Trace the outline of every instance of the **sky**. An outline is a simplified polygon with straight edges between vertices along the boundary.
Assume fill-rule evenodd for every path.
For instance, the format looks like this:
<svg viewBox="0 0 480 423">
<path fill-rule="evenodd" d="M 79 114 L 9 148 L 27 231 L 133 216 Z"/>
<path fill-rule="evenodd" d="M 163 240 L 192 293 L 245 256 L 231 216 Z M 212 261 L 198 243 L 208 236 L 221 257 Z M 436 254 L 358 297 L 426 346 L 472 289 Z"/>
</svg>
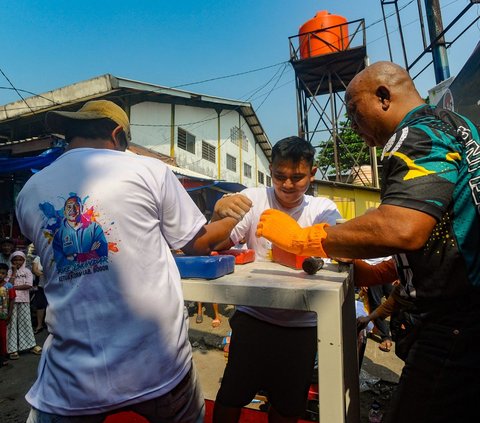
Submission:
<svg viewBox="0 0 480 423">
<path fill-rule="evenodd" d="M 2 43 L 0 66 L 0 105 L 19 100 L 19 95 L 12 89 L 12 85 L 25 97 L 37 94 L 108 73 L 120 77 L 226 98 L 251 102 L 272 144 L 284 137 L 297 134 L 297 109 L 294 71 L 289 62 L 289 37 L 297 35 L 300 26 L 322 10 L 345 17 L 349 21 L 365 18 L 368 55 L 371 63 L 389 58 L 380 0 L 202 0 L 138 0 L 134 1 L 90 0 L 3 0 L 0 21 L 0 32 Z M 407 56 L 410 62 L 423 51 L 418 15 L 417 0 L 398 0 L 407 48 Z M 448 49 L 451 76 L 458 73 L 480 39 L 480 26 L 478 22 Z M 404 66 L 394 6 L 386 5 L 387 20 L 393 51 L 393 61 Z M 440 0 L 444 27 L 469 4 L 469 0 Z M 474 5 L 447 35 L 447 41 L 453 40 L 480 12 L 479 5 Z M 424 98 L 435 84 L 434 70 L 431 66 L 414 81 Z M 412 71 L 412 76 L 421 70 L 432 57 L 428 54 Z"/>
</svg>

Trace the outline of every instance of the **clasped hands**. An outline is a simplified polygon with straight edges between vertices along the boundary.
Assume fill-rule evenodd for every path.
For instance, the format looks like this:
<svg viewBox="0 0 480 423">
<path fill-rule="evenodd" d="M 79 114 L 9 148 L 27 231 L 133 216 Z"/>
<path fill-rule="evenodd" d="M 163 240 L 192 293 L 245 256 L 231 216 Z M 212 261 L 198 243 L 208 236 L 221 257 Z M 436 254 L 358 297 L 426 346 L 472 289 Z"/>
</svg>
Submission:
<svg viewBox="0 0 480 423">
<path fill-rule="evenodd" d="M 306 228 L 301 228 L 294 219 L 285 213 L 274 209 L 268 209 L 262 213 L 257 227 L 256 236 L 265 238 L 282 249 L 288 252 L 303 256 L 307 256 L 328 257 L 323 248 L 322 241 L 328 236 L 324 228 L 330 226 L 326 223 L 317 224 Z"/>
<path fill-rule="evenodd" d="M 304 256 L 328 257 L 323 248 L 322 242 L 327 236 L 324 228 L 330 225 L 324 223 L 318 224 L 305 228 L 300 227 L 294 219 L 285 213 L 274 209 L 268 209 L 263 212 L 261 216 L 257 227 L 256 236 L 265 238 L 285 251 Z M 240 222 L 253 205 L 249 198 L 241 194 L 228 194 L 216 202 L 212 221 L 227 217 L 231 217 Z"/>
</svg>

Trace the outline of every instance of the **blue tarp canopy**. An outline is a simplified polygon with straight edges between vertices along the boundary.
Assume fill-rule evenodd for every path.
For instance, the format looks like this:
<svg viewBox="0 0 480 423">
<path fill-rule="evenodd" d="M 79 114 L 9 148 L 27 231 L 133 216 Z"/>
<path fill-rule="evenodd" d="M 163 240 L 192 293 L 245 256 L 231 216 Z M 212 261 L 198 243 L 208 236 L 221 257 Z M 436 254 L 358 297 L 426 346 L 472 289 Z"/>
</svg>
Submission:
<svg viewBox="0 0 480 423">
<path fill-rule="evenodd" d="M 63 153 L 63 148 L 56 147 L 46 150 L 37 156 L 17 158 L 7 157 L 0 157 L 0 174 L 7 174 L 19 171 L 30 170 L 33 174 L 37 170 L 41 169 L 49 165 Z"/>
<path fill-rule="evenodd" d="M 232 193 L 233 192 L 238 192 L 246 188 L 245 186 L 239 183 L 222 181 L 206 181 L 205 185 L 194 187 L 187 188 L 187 191 L 190 192 L 202 189 L 206 189 L 206 188 L 225 193 L 226 192 Z"/>
<path fill-rule="evenodd" d="M 237 192 L 241 191 L 247 187 L 239 183 L 220 181 L 216 181 L 202 181 L 205 183 L 199 186 L 186 188 L 187 192 L 192 193 L 203 189 L 205 193 L 206 207 L 207 210 L 212 211 L 216 202 L 226 193 L 230 193 Z"/>
<path fill-rule="evenodd" d="M 15 172 L 28 170 L 33 173 L 49 165 L 59 157 L 63 153 L 64 149 L 60 147 L 56 147 L 47 150 L 36 156 L 16 158 L 8 157 L 0 157 L 0 174 L 10 174 Z M 208 209 L 213 209 L 213 205 L 224 193 L 239 192 L 247 187 L 239 183 L 214 180 L 204 180 L 194 177 L 187 177 L 187 179 L 196 181 L 196 186 L 186 187 L 187 192 L 194 192 L 202 189 L 206 189 L 206 201 Z M 179 175 L 185 179 L 185 176 Z"/>
</svg>

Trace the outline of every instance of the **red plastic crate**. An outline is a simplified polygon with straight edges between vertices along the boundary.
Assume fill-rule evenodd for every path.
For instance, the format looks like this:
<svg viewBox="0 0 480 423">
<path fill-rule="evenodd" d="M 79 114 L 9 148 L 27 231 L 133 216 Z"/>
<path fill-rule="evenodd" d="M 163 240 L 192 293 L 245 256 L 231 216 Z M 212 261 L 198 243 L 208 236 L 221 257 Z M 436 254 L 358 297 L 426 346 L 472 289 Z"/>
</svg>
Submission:
<svg viewBox="0 0 480 423">
<path fill-rule="evenodd" d="M 230 249 L 228 250 L 223 250 L 216 252 L 220 255 L 231 255 L 235 257 L 235 264 L 244 264 L 255 261 L 255 251 L 252 249 Z"/>
<path fill-rule="evenodd" d="M 106 420 L 105 419 L 105 423 L 148 423 L 148 420 L 147 420 L 143 417 L 133 412 L 127 411 L 129 412 L 122 412 L 108 416 Z"/>
</svg>

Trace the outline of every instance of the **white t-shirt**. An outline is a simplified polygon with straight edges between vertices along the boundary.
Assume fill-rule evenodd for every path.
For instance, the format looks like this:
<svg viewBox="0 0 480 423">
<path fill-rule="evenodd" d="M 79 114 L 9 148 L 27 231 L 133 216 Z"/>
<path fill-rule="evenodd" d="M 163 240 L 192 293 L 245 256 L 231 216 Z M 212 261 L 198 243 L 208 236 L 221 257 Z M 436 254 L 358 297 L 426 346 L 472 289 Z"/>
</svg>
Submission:
<svg viewBox="0 0 480 423">
<path fill-rule="evenodd" d="M 305 195 L 302 203 L 297 207 L 290 209 L 283 208 L 276 199 L 274 188 L 248 188 L 242 191 L 253 203 L 252 208 L 236 226 L 229 237 L 235 245 L 245 237 L 248 248 L 256 250 L 256 260 L 265 260 L 271 245 L 265 238 L 257 238 L 255 234 L 260 216 L 264 210 L 271 208 L 280 210 L 288 214 L 298 222 L 301 227 L 307 227 L 321 223 L 327 223 L 333 226 L 341 216 L 334 202 L 325 198 Z M 278 325 L 292 327 L 310 327 L 316 325 L 316 314 L 312 312 L 307 312 L 253 307 L 239 306 L 238 309 L 259 319 Z"/>
<path fill-rule="evenodd" d="M 92 414 L 147 400 L 167 393 L 181 381 L 191 367 L 191 349 L 188 338 L 179 273 L 169 249 L 184 247 L 207 222 L 172 172 L 161 161 L 111 150 L 82 148 L 70 150 L 29 180 L 18 196 L 17 216 L 23 234 L 34 242 L 43 264 L 45 276 L 45 291 L 48 300 L 47 321 L 50 334 L 45 343 L 39 367 L 37 380 L 25 397 L 33 407 L 46 412 L 67 415 Z"/>
</svg>

